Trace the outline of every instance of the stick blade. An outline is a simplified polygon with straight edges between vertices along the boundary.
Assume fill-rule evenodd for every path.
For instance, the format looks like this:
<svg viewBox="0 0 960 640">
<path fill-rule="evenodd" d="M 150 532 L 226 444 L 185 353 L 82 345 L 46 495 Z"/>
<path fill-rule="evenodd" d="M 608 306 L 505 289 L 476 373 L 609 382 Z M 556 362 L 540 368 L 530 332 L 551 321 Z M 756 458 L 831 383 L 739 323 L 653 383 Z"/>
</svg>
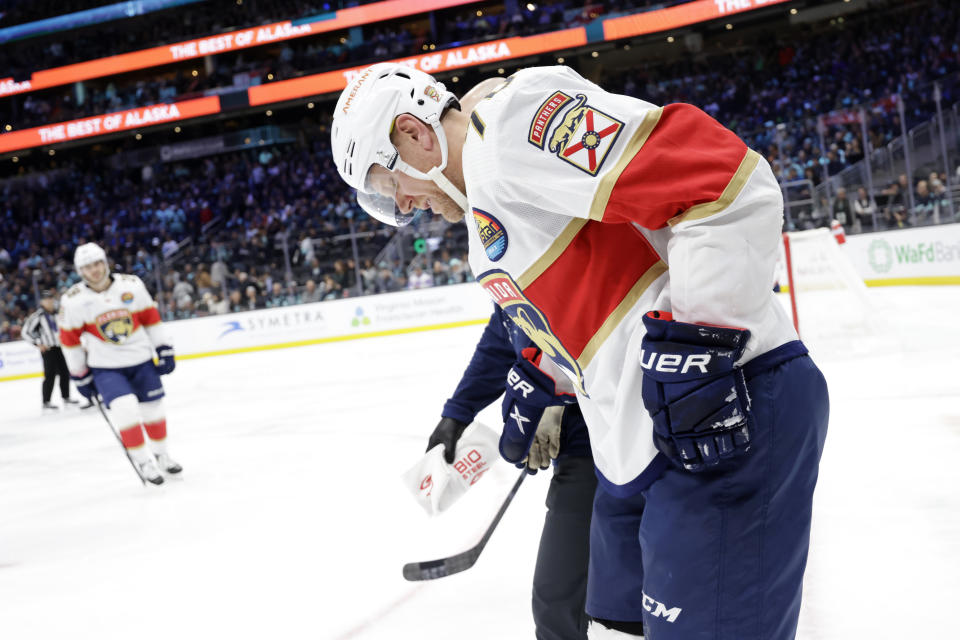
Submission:
<svg viewBox="0 0 960 640">
<path fill-rule="evenodd" d="M 438 579 L 464 571 L 472 567 L 476 562 L 480 554 L 481 549 L 474 549 L 442 559 L 429 561 L 408 563 L 403 566 L 403 577 L 409 581 L 420 581 Z"/>
</svg>

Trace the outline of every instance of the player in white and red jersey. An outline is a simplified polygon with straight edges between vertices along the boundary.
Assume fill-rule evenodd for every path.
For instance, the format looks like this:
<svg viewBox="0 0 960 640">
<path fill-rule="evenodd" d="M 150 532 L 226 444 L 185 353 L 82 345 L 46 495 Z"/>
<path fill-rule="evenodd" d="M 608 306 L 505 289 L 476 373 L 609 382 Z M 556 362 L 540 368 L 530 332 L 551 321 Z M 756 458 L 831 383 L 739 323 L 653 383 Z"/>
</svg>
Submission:
<svg viewBox="0 0 960 640">
<path fill-rule="evenodd" d="M 526 363 L 508 383 L 544 403 L 563 402 L 564 386 L 574 389 L 586 420 L 600 483 L 594 505 L 587 611 L 601 622 L 590 629 L 594 638 L 631 637 L 642 627 L 657 640 L 728 637 L 740 640 L 786 640 L 795 636 L 810 529 L 812 498 L 827 427 L 828 406 L 826 384 L 771 292 L 782 221 L 782 196 L 767 161 L 701 110 L 681 103 L 662 107 L 606 91 L 565 67 L 523 69 L 509 78 L 469 113 L 460 112 L 456 98 L 430 76 L 402 65 L 382 64 L 366 68 L 343 90 L 331 127 L 334 158 L 342 178 L 358 192 L 358 201 L 369 214 L 394 226 L 410 222 L 417 209 L 429 209 L 453 221 L 466 218 L 470 242 L 470 262 L 479 282 L 546 355 Z M 643 564 L 593 562 L 639 544 Z M 641 598 L 624 598 L 629 573 L 643 576 Z M 504 416 L 519 429 L 525 416 Z"/>
<path fill-rule="evenodd" d="M 163 402 L 164 390 L 159 376 L 172 372 L 175 366 L 174 354 L 154 301 L 140 279 L 133 275 L 110 273 L 105 252 L 97 244 L 87 243 L 76 249 L 74 264 L 83 281 L 73 286 L 62 296 L 59 323 L 61 340 L 68 367 L 80 393 L 91 400 L 96 393 L 113 415 L 123 443 L 143 478 L 154 484 L 162 484 L 164 480 L 161 470 L 175 475 L 183 469 L 169 455 L 166 444 L 167 426 Z M 144 430 L 149 440 L 149 449 L 145 443 Z M 154 351 L 159 359 L 154 364 Z"/>
</svg>

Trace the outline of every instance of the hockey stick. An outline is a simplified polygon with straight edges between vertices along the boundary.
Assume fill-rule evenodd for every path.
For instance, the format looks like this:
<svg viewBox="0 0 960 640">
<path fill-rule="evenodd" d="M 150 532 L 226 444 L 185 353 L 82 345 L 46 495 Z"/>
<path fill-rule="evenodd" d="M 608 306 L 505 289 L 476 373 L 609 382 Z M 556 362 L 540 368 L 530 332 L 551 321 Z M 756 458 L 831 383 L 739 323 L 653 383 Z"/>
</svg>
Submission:
<svg viewBox="0 0 960 640">
<path fill-rule="evenodd" d="M 403 566 L 403 577 L 409 581 L 431 580 L 448 576 L 467 570 L 475 564 L 478 558 L 517 492 L 524 479 L 528 474 L 524 469 L 514 484 L 497 513 L 480 540 L 475 546 L 463 552 L 445 558 L 429 561 L 408 563 Z"/>
<path fill-rule="evenodd" d="M 141 475 L 139 470 L 130 455 L 119 434 L 112 424 L 99 397 L 99 396 L 94 395 L 96 405 L 107 424 L 110 430 L 113 434 L 123 450 L 127 458 L 141 482 L 145 487 L 146 483 L 145 478 Z"/>
</svg>

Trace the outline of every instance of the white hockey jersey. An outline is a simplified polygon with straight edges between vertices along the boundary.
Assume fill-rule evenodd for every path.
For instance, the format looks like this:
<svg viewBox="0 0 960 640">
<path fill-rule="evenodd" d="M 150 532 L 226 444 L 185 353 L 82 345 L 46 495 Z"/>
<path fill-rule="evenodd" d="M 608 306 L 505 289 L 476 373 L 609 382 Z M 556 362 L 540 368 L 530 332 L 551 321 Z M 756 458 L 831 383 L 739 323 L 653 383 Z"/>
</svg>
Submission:
<svg viewBox="0 0 960 640">
<path fill-rule="evenodd" d="M 576 386 L 601 480 L 608 491 L 624 495 L 641 490 L 654 479 L 643 474 L 656 454 L 652 437 L 652 422 L 642 402 L 639 352 L 644 330 L 641 315 L 653 309 L 672 311 L 676 320 L 748 328 L 751 335 L 742 363 L 798 337 L 772 291 L 782 220 L 782 195 L 768 163 L 735 135 L 696 107 L 679 103 L 662 107 L 606 91 L 563 66 L 525 69 L 514 74 L 473 110 L 462 156 L 470 210 L 467 214 L 470 264 L 480 284 Z"/>
<path fill-rule="evenodd" d="M 60 338 L 70 373 L 79 377 L 88 367 L 103 368 L 121 368 L 137 365 L 154 358 L 155 346 L 170 343 L 162 326 L 158 309 L 142 281 L 137 276 L 125 274 L 113 274 L 110 286 L 102 292 L 96 292 L 82 282 L 71 287 L 61 298 L 59 317 Z"/>
</svg>

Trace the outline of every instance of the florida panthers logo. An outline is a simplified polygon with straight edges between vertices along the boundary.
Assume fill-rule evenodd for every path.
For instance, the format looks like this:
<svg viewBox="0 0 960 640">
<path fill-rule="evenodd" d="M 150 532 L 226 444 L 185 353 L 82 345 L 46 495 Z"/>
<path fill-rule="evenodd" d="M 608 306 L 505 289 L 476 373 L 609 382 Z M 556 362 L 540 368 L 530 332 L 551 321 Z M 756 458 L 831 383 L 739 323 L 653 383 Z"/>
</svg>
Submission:
<svg viewBox="0 0 960 640">
<path fill-rule="evenodd" d="M 548 145 L 549 151 L 568 163 L 589 174 L 596 176 L 624 126 L 623 122 L 586 104 L 587 98 L 582 94 L 577 94 L 575 103 L 569 109 L 550 137 Z"/>
<path fill-rule="evenodd" d="M 122 344 L 134 333 L 134 323 L 131 314 L 125 309 L 119 309 L 107 312 L 97 317 L 95 323 L 102 338 L 106 341 L 116 344 Z"/>
</svg>

